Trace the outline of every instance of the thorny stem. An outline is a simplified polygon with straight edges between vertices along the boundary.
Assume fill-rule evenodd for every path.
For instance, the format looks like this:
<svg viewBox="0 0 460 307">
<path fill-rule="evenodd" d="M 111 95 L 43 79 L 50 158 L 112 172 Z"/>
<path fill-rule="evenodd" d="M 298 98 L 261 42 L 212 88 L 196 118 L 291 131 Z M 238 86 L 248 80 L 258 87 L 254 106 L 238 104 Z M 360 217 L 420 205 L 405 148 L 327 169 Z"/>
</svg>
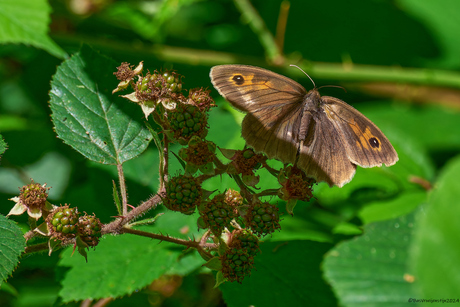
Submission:
<svg viewBox="0 0 460 307">
<path fill-rule="evenodd" d="M 140 236 L 148 237 L 150 238 L 177 244 L 189 247 L 190 248 L 198 248 L 196 249 L 205 248 L 216 248 L 217 246 L 216 244 L 212 243 L 203 243 L 196 241 L 192 240 L 188 240 L 176 238 L 171 237 L 167 235 L 163 235 L 146 232 L 134 229 L 124 227 L 124 228 L 121 229 L 121 233 L 127 233 Z"/>
<path fill-rule="evenodd" d="M 118 218 L 114 221 L 110 223 L 103 226 L 102 230 L 102 234 L 115 233 L 120 233 L 122 227 L 137 217 L 156 207 L 156 206 L 162 202 L 162 198 L 166 196 L 165 190 L 163 189 L 158 192 L 159 193 L 132 210 L 122 217 Z"/>
<path fill-rule="evenodd" d="M 169 140 L 165 133 L 164 135 L 163 133 L 164 138 L 163 139 L 164 146 L 163 149 L 163 170 L 160 170 L 160 174 L 162 175 L 160 189 L 163 189 L 166 182 L 168 182 L 168 178 L 169 162 L 168 164 L 169 158 Z"/>
<path fill-rule="evenodd" d="M 122 199 L 122 210 L 124 217 L 127 213 L 127 195 L 126 186 L 123 169 L 122 164 L 117 164 L 117 168 L 120 186 L 120 188 Z"/>
</svg>

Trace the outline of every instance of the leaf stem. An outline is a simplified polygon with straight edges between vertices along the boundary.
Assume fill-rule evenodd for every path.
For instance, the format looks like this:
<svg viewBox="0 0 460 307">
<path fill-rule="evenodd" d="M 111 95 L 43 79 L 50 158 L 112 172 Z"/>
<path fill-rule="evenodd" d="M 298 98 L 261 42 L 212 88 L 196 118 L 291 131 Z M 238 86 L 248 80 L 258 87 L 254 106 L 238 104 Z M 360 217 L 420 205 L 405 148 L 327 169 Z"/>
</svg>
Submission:
<svg viewBox="0 0 460 307">
<path fill-rule="evenodd" d="M 127 203 L 128 203 L 127 199 L 127 195 L 125 179 L 123 169 L 122 164 L 117 164 L 117 168 L 120 185 L 120 190 L 122 198 L 122 203 L 123 213 L 124 217 L 127 213 Z"/>
</svg>

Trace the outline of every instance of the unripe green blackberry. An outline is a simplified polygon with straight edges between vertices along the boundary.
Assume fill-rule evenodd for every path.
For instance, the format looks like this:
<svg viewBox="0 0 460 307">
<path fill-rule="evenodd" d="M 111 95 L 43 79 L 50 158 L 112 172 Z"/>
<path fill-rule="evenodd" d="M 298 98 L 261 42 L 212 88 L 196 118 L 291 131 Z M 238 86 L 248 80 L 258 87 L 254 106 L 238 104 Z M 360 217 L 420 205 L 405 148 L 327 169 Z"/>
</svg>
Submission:
<svg viewBox="0 0 460 307">
<path fill-rule="evenodd" d="M 213 233 L 218 237 L 222 232 L 225 227 L 229 227 L 232 220 L 238 216 L 237 208 L 231 204 L 225 202 L 225 196 L 226 195 L 222 194 L 217 195 L 211 200 L 204 203 L 200 204 L 199 209 L 200 214 L 203 219 L 206 226 L 210 228 Z"/>
<path fill-rule="evenodd" d="M 250 255 L 255 256 L 259 251 L 259 241 L 258 237 L 253 234 L 250 230 L 246 229 L 239 229 L 233 231 L 230 240 L 228 244 L 229 248 L 239 248 L 244 250 Z"/>
<path fill-rule="evenodd" d="M 57 208 L 49 214 L 46 220 L 51 236 L 59 240 L 64 241 L 74 238 L 77 232 L 77 226 L 79 218 L 78 208 L 70 208 L 68 205 L 57 207 Z"/>
<path fill-rule="evenodd" d="M 245 250 L 238 248 L 228 248 L 223 255 L 219 256 L 222 264 L 222 274 L 227 280 L 231 282 L 236 281 L 241 283 L 245 276 L 250 275 L 252 269 L 254 265 L 254 261 L 253 256 L 249 255 Z"/>
<path fill-rule="evenodd" d="M 249 208 L 247 213 L 245 216 L 245 220 L 247 224 L 251 229 L 255 233 L 259 236 L 264 236 L 273 233 L 276 229 L 280 229 L 278 207 L 267 202 L 263 203 L 255 203 Z"/>
<path fill-rule="evenodd" d="M 203 112 L 196 106 L 180 103 L 179 103 L 174 110 L 168 111 L 168 116 L 170 128 L 174 135 L 174 139 L 178 141 L 182 145 L 186 145 L 192 136 L 196 135 L 200 138 L 204 138 L 207 134 L 207 115 Z"/>
<path fill-rule="evenodd" d="M 166 87 L 169 88 L 172 93 L 177 93 L 181 92 L 182 88 L 182 84 L 181 77 L 180 75 L 173 71 L 165 71 L 162 75 L 162 76 L 166 82 Z"/>
<path fill-rule="evenodd" d="M 178 211 L 183 213 L 187 215 L 194 214 L 196 206 L 200 203 L 202 194 L 202 190 L 200 185 L 195 178 L 180 175 L 170 179 L 166 184 L 166 197 L 163 202 L 166 208 L 174 211 Z"/>
<path fill-rule="evenodd" d="M 78 233 L 82 241 L 88 245 L 94 247 L 98 245 L 101 236 L 102 224 L 98 218 L 94 214 L 90 216 L 85 213 L 85 215 L 79 218 L 78 229 Z"/>
</svg>

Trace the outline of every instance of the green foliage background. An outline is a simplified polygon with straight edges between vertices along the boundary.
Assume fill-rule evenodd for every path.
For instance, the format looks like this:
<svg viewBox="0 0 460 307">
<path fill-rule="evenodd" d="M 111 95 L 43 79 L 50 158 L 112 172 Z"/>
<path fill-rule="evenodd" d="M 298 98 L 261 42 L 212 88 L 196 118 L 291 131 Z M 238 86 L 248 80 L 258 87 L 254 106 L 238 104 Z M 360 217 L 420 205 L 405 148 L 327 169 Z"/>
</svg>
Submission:
<svg viewBox="0 0 460 307">
<path fill-rule="evenodd" d="M 252 275 L 241 284 L 227 283 L 213 290 L 213 274 L 201 267 L 203 261 L 196 255 L 173 245 L 127 235 L 104 238 L 96 250 L 88 252 L 88 263 L 68 249 L 51 254 L 26 255 L 17 262 L 18 227 L 27 230 L 27 217 L 0 218 L 0 274 L 8 280 L 0 285 L 0 306 L 49 306 L 62 303 L 77 306 L 82 299 L 118 298 L 110 306 L 337 306 L 406 306 L 409 299 L 460 299 L 459 181 L 460 163 L 460 25 L 457 21 L 460 2 L 452 0 L 291 1 L 284 41 L 285 63 L 273 66 L 276 52 L 266 33 L 276 33 L 281 1 L 223 1 L 168 0 L 158 1 L 90 1 L 0 0 L 0 133 L 8 149 L 0 142 L 0 213 L 5 216 L 14 204 L 10 200 L 30 178 L 50 186 L 50 201 L 55 204 L 70 203 L 82 212 L 94 213 L 106 224 L 117 214 L 112 197 L 112 180 L 118 180 L 115 166 L 92 162 L 57 138 L 50 117 L 50 81 L 70 54 L 88 65 L 106 64 L 99 69 L 104 83 L 115 88 L 118 82 L 111 73 L 120 62 L 144 62 L 147 69 L 173 68 L 183 75 L 185 88 L 212 87 L 208 72 L 213 65 L 235 63 L 262 66 L 282 73 L 311 88 L 310 80 L 288 64 L 300 64 L 319 85 L 342 85 L 348 92 L 326 87 L 320 92 L 346 100 L 376 123 L 392 142 L 401 160 L 391 168 L 359 169 L 353 181 L 341 189 L 320 184 L 315 187 L 315 200 L 297 205 L 294 217 L 283 214 L 282 231 L 264 240 Z M 140 156 L 124 163 L 130 203 L 134 205 L 148 198 L 158 188 L 158 156 L 153 143 Z M 240 149 L 244 146 L 239 127 L 242 115 L 232 110 L 213 88 L 213 95 L 218 105 L 211 113 L 208 139 L 225 148 Z M 196 230 L 196 216 L 188 217 L 168 212 L 144 230 L 187 238 L 201 235 Z M 205 189 L 222 191 L 233 184 L 226 176 L 206 181 Z M 142 124 L 142 113 L 132 104 L 122 108 L 136 121 Z M 156 291 L 163 284 L 178 287 L 170 298 Z M 261 172 L 261 188 L 277 188 L 276 180 L 267 182 Z M 266 32 L 255 29 L 258 13 L 265 24 Z M 180 171 L 180 165 L 171 159 L 172 173 Z M 432 184 L 428 191 L 412 179 Z M 70 85 L 72 81 L 61 78 L 63 88 Z M 164 210 L 159 208 L 147 214 L 154 216 Z M 284 203 L 272 198 L 283 212 Z M 94 6 L 87 9 L 83 4 L 93 2 Z M 177 153 L 179 145 L 171 148 Z"/>
</svg>

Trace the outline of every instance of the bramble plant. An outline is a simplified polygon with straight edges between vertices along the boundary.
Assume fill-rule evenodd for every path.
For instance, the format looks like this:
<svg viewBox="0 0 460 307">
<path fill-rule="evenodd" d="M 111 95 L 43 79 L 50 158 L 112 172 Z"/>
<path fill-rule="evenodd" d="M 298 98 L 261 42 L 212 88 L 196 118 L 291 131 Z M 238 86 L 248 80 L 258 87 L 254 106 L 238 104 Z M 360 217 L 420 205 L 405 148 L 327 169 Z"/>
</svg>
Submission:
<svg viewBox="0 0 460 307">
<path fill-rule="evenodd" d="M 197 250 L 203 259 L 204 266 L 217 271 L 216 286 L 226 281 L 241 281 L 250 274 L 254 266 L 254 259 L 259 251 L 259 240 L 281 228 L 279 210 L 277 206 L 268 202 L 263 198 L 279 196 L 287 202 L 287 210 L 291 215 L 297 200 L 308 201 L 312 196 L 313 179 L 309 178 L 300 170 L 290 165 L 278 170 L 269 166 L 264 154 L 257 154 L 249 148 L 239 150 L 219 148 L 225 162 L 216 156 L 216 144 L 206 140 L 208 128 L 208 111 L 216 105 L 210 95 L 210 91 L 203 88 L 189 90 L 187 97 L 183 93 L 183 77 L 176 72 L 167 70 L 143 73 L 143 62 L 136 67 L 123 62 L 115 73 L 120 82 L 112 94 L 126 90 L 134 90 L 122 97 L 139 105 L 146 119 L 151 116 L 160 129 L 155 129 L 146 124 L 158 149 L 161 162 L 159 167 L 160 183 L 157 194 L 136 208 L 127 203 L 127 187 L 123 181 L 123 168 L 119 165 L 120 185 L 115 195 L 122 194 L 122 201 L 115 197 L 119 210 L 117 220 L 103 226 L 95 214 L 80 216 L 77 206 L 66 205 L 56 206 L 47 202 L 47 188 L 34 182 L 22 188 L 19 197 L 12 199 L 17 202 L 9 215 L 22 214 L 27 210 L 32 220 L 30 231 L 25 235 L 27 240 L 35 236 L 49 237 L 48 245 L 49 253 L 63 246 L 72 245 L 87 259 L 87 249 L 97 247 L 101 235 L 130 233 L 180 245 Z M 132 229 L 133 222 L 149 210 L 161 204 L 170 210 L 190 215 L 198 211 L 197 227 L 206 230 L 200 238 L 187 240 Z M 231 177 L 239 187 L 239 192 L 230 188 L 223 191 L 208 191 L 202 188 L 202 183 L 213 177 L 223 175 Z M 280 182 L 278 187 L 256 191 L 260 179 L 256 172 L 264 167 Z M 169 174 L 170 143 L 179 143 L 182 147 L 175 157 L 184 168 L 179 174 Z M 156 220 L 136 221 L 136 225 L 152 223 Z M 36 227 L 41 217 L 45 221 Z"/>
</svg>

